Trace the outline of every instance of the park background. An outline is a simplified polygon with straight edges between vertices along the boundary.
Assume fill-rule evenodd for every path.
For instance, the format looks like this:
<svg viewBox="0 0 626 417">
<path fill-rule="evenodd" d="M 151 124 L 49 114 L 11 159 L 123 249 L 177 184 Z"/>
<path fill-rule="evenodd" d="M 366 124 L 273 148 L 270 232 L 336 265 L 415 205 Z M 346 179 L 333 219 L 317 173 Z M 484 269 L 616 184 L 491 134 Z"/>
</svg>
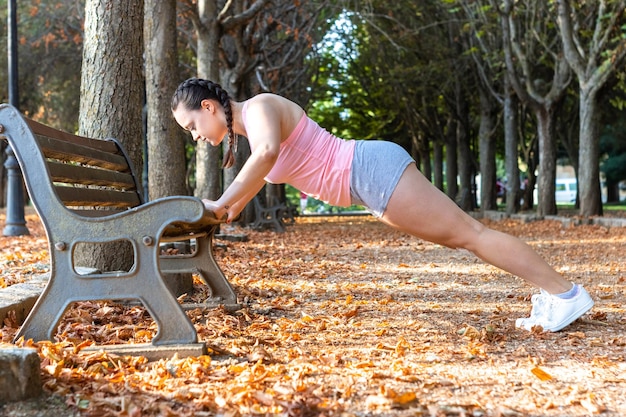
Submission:
<svg viewBox="0 0 626 417">
<path fill-rule="evenodd" d="M 467 211 L 503 209 L 508 213 L 535 209 L 540 216 L 556 214 L 556 180 L 558 171 L 578 180 L 576 208 L 582 216 L 602 215 L 603 203 L 619 204 L 626 176 L 624 9 L 624 1 L 565 2 L 427 1 L 416 2 L 282 1 L 168 1 L 149 2 L 17 1 L 17 105 L 29 118 L 90 137 L 117 136 L 131 153 L 149 199 L 171 194 L 193 194 L 214 199 L 229 184 L 247 156 L 247 143 L 243 138 L 238 166 L 223 172 L 220 168 L 222 150 L 194 144 L 175 125 L 169 110 L 169 98 L 180 81 L 194 75 L 220 82 L 237 101 L 265 91 L 281 94 L 301 104 L 317 122 L 342 138 L 394 140 L 410 151 L 427 177 Z M 272 186 L 265 192 L 285 200 L 285 189 Z M 8 73 L 0 72 L 0 85 L 9 86 Z M 241 221 L 250 222 L 253 215 L 250 207 Z M 0 90 L 1 101 L 9 101 L 8 90 Z M 7 21 L 4 8 L 0 8 L 0 25 Z M 0 50 L 0 67 L 10 55 Z M 298 191 L 288 190 L 293 203 L 297 201 Z M 506 197 L 499 193 L 498 182 L 505 184 Z"/>
<path fill-rule="evenodd" d="M 619 208 L 620 183 L 625 177 L 625 1 L 562 2 L 430 1 L 113 1 L 17 1 L 19 110 L 36 120 L 87 136 L 120 138 L 142 176 L 147 199 L 174 194 L 192 194 L 213 199 L 231 182 L 238 169 L 221 170 L 222 149 L 192 144 L 170 117 L 169 100 L 178 82 L 195 75 L 219 81 L 238 101 L 268 90 L 299 102 L 317 122 L 343 138 L 394 140 L 410 151 L 427 177 L 467 211 L 533 212 L 541 217 L 562 213 L 587 218 L 602 215 L 608 209 Z M 327 246 L 343 248 L 329 237 L 351 233 L 347 253 L 372 247 L 370 260 L 357 264 L 355 282 L 342 261 L 327 261 L 340 271 L 327 275 L 325 263 L 311 265 L 296 243 L 319 232 L 318 226 L 299 225 L 281 237 L 260 233 L 252 245 L 237 248 L 230 273 L 235 286 L 260 304 L 236 317 L 213 312 L 220 327 L 204 316 L 197 318 L 228 359 L 190 365 L 199 384 L 215 383 L 223 395 L 206 397 L 194 390 L 173 394 L 156 391 L 143 412 L 212 413 L 383 413 L 389 410 L 425 413 L 519 415 L 619 413 L 625 409 L 613 392 L 623 388 L 623 238 L 619 229 L 588 225 L 574 230 L 549 221 L 523 227 L 514 222 L 503 226 L 538 247 L 561 271 L 586 284 L 601 302 L 593 316 L 565 334 L 528 336 L 512 331 L 511 319 L 525 313 L 530 289 L 515 286 L 505 300 L 497 298 L 513 280 L 457 254 L 449 261 L 429 261 L 417 255 L 439 251 L 421 242 L 409 242 L 405 260 L 380 252 L 404 240 L 359 219 L 322 234 L 325 239 L 302 250 L 325 258 Z M 51 383 L 74 408 L 88 413 L 103 409 L 123 415 L 140 409 L 147 398 L 118 390 L 140 366 L 122 367 L 120 359 L 96 358 L 92 375 L 76 379 L 84 357 L 56 359 L 57 344 L 44 348 Z M 575 204 L 556 205 L 557 166 L 572 166 L 579 185 Z M 322 304 L 307 304 L 314 281 L 289 288 L 294 277 L 316 278 L 329 282 Z M 79 385 L 109 383 L 110 397 L 76 393 Z M 374 283 L 417 284 L 417 291 L 381 293 Z M 367 266 L 382 258 L 393 257 L 378 280 L 371 281 Z M 532 369 L 546 364 L 562 376 L 536 380 Z M 297 197 L 297 191 L 269 186 L 265 196 Z M 181 364 L 164 363 L 147 371 L 166 381 L 161 371 Z M 482 386 L 480 369 L 487 369 L 499 377 Z M 456 294 L 459 311 L 453 310 L 450 289 L 472 287 Z M 497 193 L 497 179 L 506 179 L 506 199 Z M 118 307 L 93 306 L 96 317 Z M 386 322 L 375 314 L 376 307 L 388 318 L 389 330 L 378 328 Z M 450 272 L 438 274 L 439 262 L 450 262 Z M 355 336 L 340 353 L 337 340 Z M 336 355 L 313 352 L 316 343 Z M 14 270 L 16 260 L 9 255 L 5 270 Z M 3 340 L 10 340 L 12 325 L 3 328 Z M 0 85 L 9 85 L 8 73 L 0 72 Z M 10 253 L 19 253 L 17 243 L 7 240 Z M 239 162 L 245 161 L 245 141 L 242 137 Z M 359 325 L 353 319 L 363 313 L 371 316 Z M 23 237 L 25 248 L 35 248 L 29 237 Z M 474 310 L 465 300 L 482 300 Z M 454 380 L 465 368 L 467 379 Z M 606 204 L 602 204 L 602 186 L 606 187 Z M 366 331 L 353 331 L 367 321 Z M 299 267 L 286 272 L 291 261 Z M 345 291 L 337 281 L 347 279 Z M 162 406 L 163 396 L 174 401 Z M 426 294 L 427 287 L 443 289 Z M 372 291 L 355 292 L 362 285 Z M 290 380 L 287 388 L 276 380 Z M 232 379 L 234 386 L 218 385 Z M 246 214 L 242 226 L 254 216 Z M 42 239 L 33 229 L 31 238 Z"/>
</svg>

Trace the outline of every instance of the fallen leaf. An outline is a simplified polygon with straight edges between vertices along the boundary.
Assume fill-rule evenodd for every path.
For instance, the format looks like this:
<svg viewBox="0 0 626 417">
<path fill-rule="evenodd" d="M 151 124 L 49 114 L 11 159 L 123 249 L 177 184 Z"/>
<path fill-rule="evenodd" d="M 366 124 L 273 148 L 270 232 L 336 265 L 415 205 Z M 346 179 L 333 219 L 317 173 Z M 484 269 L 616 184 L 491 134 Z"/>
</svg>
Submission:
<svg viewBox="0 0 626 417">
<path fill-rule="evenodd" d="M 532 369 L 531 368 L 531 372 L 538 378 L 543 381 L 548 381 L 553 379 L 553 377 L 549 374 L 540 368 L 536 367 Z"/>
</svg>

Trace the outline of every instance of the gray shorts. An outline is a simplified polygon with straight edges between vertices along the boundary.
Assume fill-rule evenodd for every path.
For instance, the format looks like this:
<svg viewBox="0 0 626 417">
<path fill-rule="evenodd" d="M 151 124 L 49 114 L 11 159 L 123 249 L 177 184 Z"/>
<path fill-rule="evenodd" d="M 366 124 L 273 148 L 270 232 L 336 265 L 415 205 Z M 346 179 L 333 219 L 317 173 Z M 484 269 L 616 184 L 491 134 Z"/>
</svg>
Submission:
<svg viewBox="0 0 626 417">
<path fill-rule="evenodd" d="M 393 142 L 376 140 L 358 140 L 355 148 L 351 171 L 350 184 L 351 195 L 353 204 L 362 205 L 376 217 L 381 217 L 386 209 L 390 198 L 398 183 L 400 178 L 409 164 L 415 162 L 406 150 Z"/>
</svg>

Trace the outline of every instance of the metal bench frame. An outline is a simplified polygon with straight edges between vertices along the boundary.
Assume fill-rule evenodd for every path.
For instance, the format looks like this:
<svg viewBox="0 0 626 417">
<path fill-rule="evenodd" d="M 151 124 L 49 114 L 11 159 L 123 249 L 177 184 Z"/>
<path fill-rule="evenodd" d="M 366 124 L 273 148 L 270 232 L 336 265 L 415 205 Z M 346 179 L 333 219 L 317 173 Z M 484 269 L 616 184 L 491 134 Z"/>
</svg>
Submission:
<svg viewBox="0 0 626 417">
<path fill-rule="evenodd" d="M 277 232 L 281 233 L 285 232 L 285 225 L 283 221 L 282 211 L 287 207 L 283 204 L 273 205 L 275 206 L 264 207 L 258 196 L 254 196 L 253 200 L 255 215 L 255 219 L 251 225 L 251 228 L 257 230 L 262 230 L 267 226 L 271 227 Z"/>
<path fill-rule="evenodd" d="M 234 291 L 216 262 L 213 254 L 212 239 L 221 222 L 213 213 L 206 210 L 200 198 L 185 196 L 166 197 L 143 203 L 131 162 L 120 143 L 111 139 L 101 140 L 86 138 L 59 131 L 24 118 L 16 108 L 3 103 L 0 107 L 0 136 L 8 140 L 20 165 L 30 198 L 43 224 L 48 238 L 50 258 L 50 275 L 48 284 L 20 329 L 15 339 L 52 340 L 63 315 L 72 302 L 91 300 L 119 300 L 132 299 L 141 301 L 158 326 L 158 332 L 151 341 L 154 346 L 197 344 L 197 333 L 194 326 L 162 278 L 163 273 L 197 273 L 212 290 L 212 297 L 206 302 L 207 306 L 223 305 L 230 310 L 240 308 Z M 55 146 L 70 149 L 77 154 L 68 169 L 83 169 L 81 159 L 90 159 L 93 152 L 121 161 L 127 168 L 125 173 L 103 170 L 102 175 L 109 179 L 121 175 L 133 175 L 134 190 L 109 191 L 103 201 L 93 202 L 95 211 L 78 210 L 73 206 L 79 203 L 64 201 L 64 191 L 75 195 L 77 190 L 58 186 L 58 172 L 51 173 L 50 163 L 51 151 Z M 78 243 L 106 243 L 121 240 L 131 242 L 134 255 L 134 264 L 130 271 L 100 273 L 80 275 L 73 261 L 74 251 Z M 195 250 L 190 254 L 161 256 L 160 243 L 166 242 L 195 240 Z M 115 203 L 124 204 L 129 195 L 139 203 L 113 212 L 104 210 Z M 48 141 L 47 156 L 42 149 L 42 141 Z M 84 189 L 87 195 L 94 188 L 93 183 Z M 99 192 L 99 186 L 95 184 L 95 192 Z"/>
</svg>

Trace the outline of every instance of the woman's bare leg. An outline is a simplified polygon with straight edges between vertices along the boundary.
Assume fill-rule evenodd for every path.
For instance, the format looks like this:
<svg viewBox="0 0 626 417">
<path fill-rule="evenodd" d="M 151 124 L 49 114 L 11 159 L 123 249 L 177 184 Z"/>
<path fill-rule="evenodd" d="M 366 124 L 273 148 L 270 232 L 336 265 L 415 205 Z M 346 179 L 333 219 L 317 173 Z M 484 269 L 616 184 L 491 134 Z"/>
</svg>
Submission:
<svg viewBox="0 0 626 417">
<path fill-rule="evenodd" d="M 433 185 L 421 174 L 414 164 L 410 164 L 405 171 L 391 197 L 386 210 L 381 219 L 385 223 L 397 229 L 422 239 L 453 248 L 463 248 L 469 250 L 483 260 L 503 270 L 520 277 L 552 294 L 562 293 L 571 289 L 573 284 L 566 280 L 558 273 L 526 243 L 513 236 L 490 229 L 461 210 L 452 200 Z"/>
</svg>

